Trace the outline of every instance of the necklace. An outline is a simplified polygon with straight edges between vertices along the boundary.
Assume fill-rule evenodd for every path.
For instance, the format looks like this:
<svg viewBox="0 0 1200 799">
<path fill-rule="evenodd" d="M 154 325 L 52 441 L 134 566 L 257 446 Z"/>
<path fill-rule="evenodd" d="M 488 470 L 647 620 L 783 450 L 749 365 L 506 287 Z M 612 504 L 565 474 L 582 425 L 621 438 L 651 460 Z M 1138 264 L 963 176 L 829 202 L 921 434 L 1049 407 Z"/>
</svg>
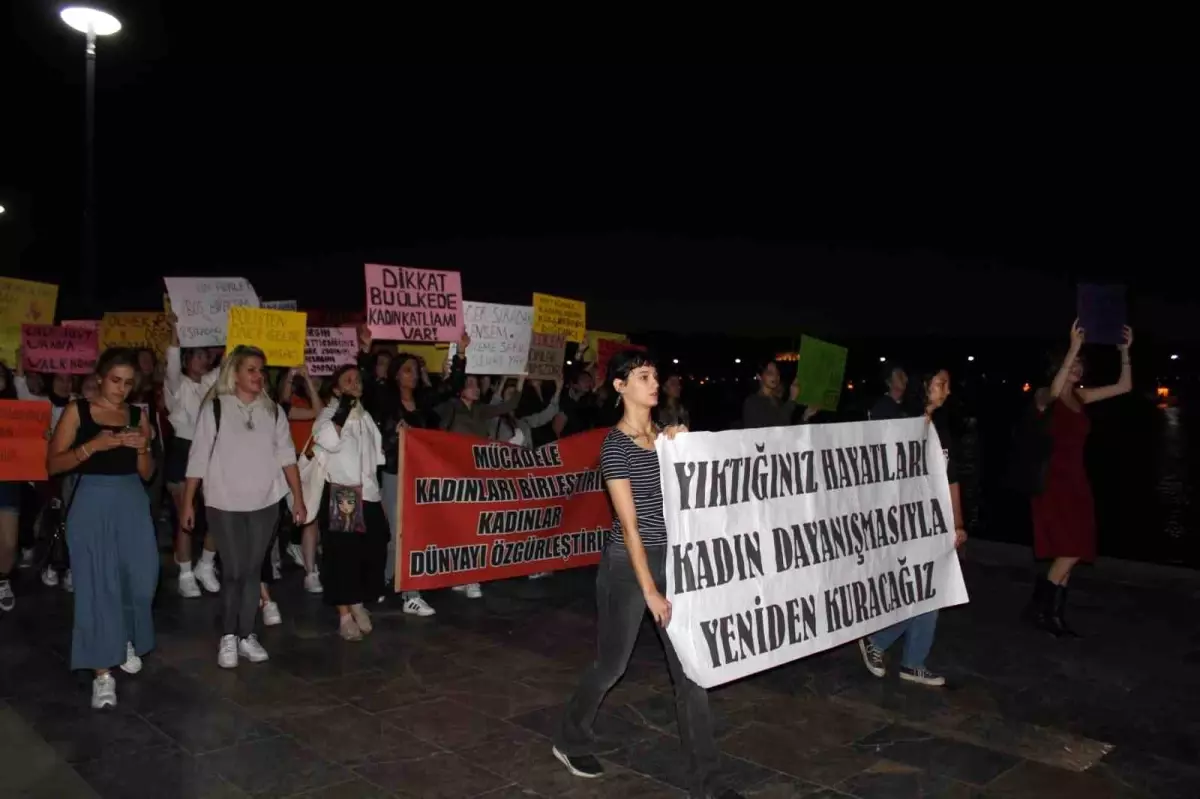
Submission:
<svg viewBox="0 0 1200 799">
<path fill-rule="evenodd" d="M 644 438 L 649 441 L 653 441 L 655 437 L 654 433 L 648 430 L 640 432 L 636 431 L 631 424 L 622 419 L 620 423 L 626 427 L 630 436 L 636 440 Z"/>
<path fill-rule="evenodd" d="M 253 411 L 254 407 L 253 403 L 248 406 L 239 399 L 234 398 L 238 407 L 246 416 L 244 424 L 246 429 L 252 431 L 255 429 L 253 418 Z"/>
</svg>

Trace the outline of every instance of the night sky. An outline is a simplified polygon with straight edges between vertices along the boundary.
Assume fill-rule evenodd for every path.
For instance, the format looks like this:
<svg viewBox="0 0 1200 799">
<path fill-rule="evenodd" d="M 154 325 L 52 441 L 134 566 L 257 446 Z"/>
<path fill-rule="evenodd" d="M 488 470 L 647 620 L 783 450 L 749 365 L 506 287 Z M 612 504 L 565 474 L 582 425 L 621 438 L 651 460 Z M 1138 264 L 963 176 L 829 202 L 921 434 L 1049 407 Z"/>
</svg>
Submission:
<svg viewBox="0 0 1200 799">
<path fill-rule="evenodd" d="M 522 303 L 535 290 L 586 299 L 592 327 L 766 334 L 1045 335 L 1069 326 L 1076 280 L 1114 280 L 1131 285 L 1135 322 L 1158 338 L 1190 338 L 1199 165 L 1193 67 L 460 65 L 405 63 L 371 40 L 325 36 L 319 20 L 302 36 L 247 17 L 201 36 L 181 16 L 191 3 L 111 3 L 126 29 L 99 44 L 97 151 L 99 250 L 105 306 L 113 310 L 156 307 L 163 274 L 245 275 L 265 298 L 350 309 L 361 306 L 363 261 L 462 269 L 467 298 Z M 0 226 L 0 272 L 61 281 L 68 296 L 79 264 L 84 39 L 59 22 L 54 3 L 12 2 L 0 44 L 6 112 L 0 130 L 0 202 L 10 209 Z"/>
</svg>

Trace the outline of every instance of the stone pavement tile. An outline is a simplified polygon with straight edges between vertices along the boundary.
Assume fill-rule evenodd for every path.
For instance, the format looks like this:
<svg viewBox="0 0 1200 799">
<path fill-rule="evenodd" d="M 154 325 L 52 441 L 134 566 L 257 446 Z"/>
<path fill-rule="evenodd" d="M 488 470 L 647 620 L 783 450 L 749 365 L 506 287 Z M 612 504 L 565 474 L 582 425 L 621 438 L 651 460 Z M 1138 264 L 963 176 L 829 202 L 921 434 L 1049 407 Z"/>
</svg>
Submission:
<svg viewBox="0 0 1200 799">
<path fill-rule="evenodd" d="M 215 693 L 232 701 L 258 718 L 269 722 L 273 719 L 313 712 L 345 703 L 319 686 L 300 679 L 275 668 L 270 661 L 260 664 L 251 664 L 243 660 L 236 669 L 223 669 L 216 667 L 215 658 L 211 664 L 206 661 L 202 664 L 191 662 L 181 668 L 211 688 Z"/>
<path fill-rule="evenodd" d="M 93 797 L 94 793 L 70 766 L 63 761 L 49 744 L 13 710 L 6 703 L 0 702 L 0 796 L 37 796 L 70 798 L 75 797 Z"/>
<path fill-rule="evenodd" d="M 973 714 L 954 702 L 955 688 L 934 689 L 903 683 L 893 676 L 880 680 L 866 675 L 864 680 L 839 692 L 833 700 L 862 715 L 904 722 L 920 722 L 930 727 L 952 729 Z"/>
<path fill-rule="evenodd" d="M 737 727 L 753 722 L 793 729 L 806 734 L 812 748 L 821 748 L 849 743 L 886 726 L 888 722 L 869 712 L 863 713 L 856 707 L 848 708 L 827 698 L 804 695 L 776 695 L 772 700 L 740 706 L 731 713 L 733 726 Z"/>
<path fill-rule="evenodd" d="M 604 759 L 617 764 L 631 771 L 651 777 L 661 782 L 683 790 L 688 788 L 686 768 L 687 762 L 680 740 L 676 737 L 656 734 L 604 755 Z M 776 774 L 772 770 L 738 757 L 722 753 L 718 770 L 718 778 L 723 786 L 737 790 L 762 782 Z"/>
<path fill-rule="evenodd" d="M 447 749 L 454 750 L 472 747 L 480 743 L 493 740 L 525 740 L 534 736 L 522 726 L 478 712 L 466 705 L 442 698 L 438 698 L 400 708 L 378 715 L 393 725 L 419 738 Z"/>
<path fill-rule="evenodd" d="M 483 669 L 469 664 L 464 660 L 471 660 L 486 665 L 486 658 L 474 659 L 461 656 L 426 652 L 410 648 L 390 658 L 381 658 L 376 665 L 385 675 L 396 677 L 408 677 L 427 686 L 474 676 L 484 676 L 487 672 Z"/>
<path fill-rule="evenodd" d="M 199 756 L 197 760 L 201 766 L 211 770 L 246 793 L 256 796 L 283 797 L 304 791 L 333 785 L 350 780 L 353 776 L 342 767 L 326 762 L 288 737 L 278 737 L 243 744 Z"/>
<path fill-rule="evenodd" d="M 278 736 L 278 729 L 256 719 L 246 710 L 226 699 L 197 698 L 191 705 L 165 704 L 160 707 L 150 706 L 140 714 L 146 721 L 176 742 L 180 747 L 193 754 L 199 754 L 243 743 Z"/>
<path fill-rule="evenodd" d="M 372 645 L 370 637 L 359 643 L 346 642 L 332 636 L 326 639 L 312 640 L 286 639 L 281 644 L 269 648 L 272 666 L 306 681 L 325 680 L 372 671 L 381 658 Z"/>
<path fill-rule="evenodd" d="M 548 770 L 563 770 L 564 766 L 552 755 L 552 742 L 540 737 L 518 740 L 494 740 L 457 751 L 461 756 L 474 765 L 504 777 L 513 782 L 520 782 L 524 776 L 535 771 Z"/>
<path fill-rule="evenodd" d="M 378 671 L 313 683 L 325 693 L 372 713 L 387 711 L 434 698 L 435 694 L 428 689 L 423 681 L 411 676 L 393 676 Z"/>
<path fill-rule="evenodd" d="M 176 745 L 171 739 L 130 710 L 119 706 L 100 712 L 91 709 L 88 695 L 79 690 L 55 697 L 47 695 L 31 699 L 13 699 L 11 706 L 55 751 L 66 762 L 74 764 L 98 758 L 114 757 L 155 748 L 172 748 Z M 118 698 L 122 680 L 118 677 Z"/>
<path fill-rule="evenodd" d="M 82 777 L 103 797 L 120 797 L 124 799 L 158 799 L 163 796 L 178 799 L 238 799 L 248 794 L 223 779 L 215 772 L 191 755 L 176 749 L 162 749 L 128 755 L 89 761 L 76 767 Z"/>
<path fill-rule="evenodd" d="M 791 799 L 801 797 L 810 797 L 825 789 L 820 786 L 782 774 L 776 774 L 765 781 L 742 789 L 743 795 L 748 799 Z"/>
<path fill-rule="evenodd" d="M 509 785 L 480 795 L 474 799 L 545 799 L 539 794 L 530 789 L 522 787 L 518 785 Z"/>
<path fill-rule="evenodd" d="M 1025 759 L 1068 770 L 1085 771 L 1092 767 L 1112 749 L 1112 745 L 1075 735 L 1063 730 L 1035 726 L 1014 720 L 990 716 L 973 716 L 964 720 L 947 733 L 950 737 Z"/>
<path fill-rule="evenodd" d="M 982 799 L 986 795 L 981 789 L 941 776 L 931 775 L 919 769 L 883 760 L 871 768 L 853 776 L 838 785 L 837 789 L 861 799 Z"/>
<path fill-rule="evenodd" d="M 477 796 L 510 784 L 510 780 L 474 766 L 464 758 L 452 753 L 440 752 L 421 758 L 372 763 L 354 769 L 355 773 L 372 783 L 398 796 L 416 799 L 460 799 Z"/>
<path fill-rule="evenodd" d="M 745 759 L 770 769 L 827 787 L 836 785 L 849 777 L 874 765 L 880 758 L 857 750 L 851 746 L 814 746 L 805 731 L 758 723 L 750 723 L 729 736 L 720 743 L 722 751 Z"/>
<path fill-rule="evenodd" d="M 359 777 L 355 776 L 348 781 L 293 795 L 288 799 L 392 799 L 393 794 Z"/>
<path fill-rule="evenodd" d="M 408 734 L 379 716 L 375 716 L 353 706 L 345 705 L 304 715 L 287 717 L 276 722 L 278 728 L 325 760 L 351 767 L 373 762 L 407 759 L 427 756 L 441 750 L 432 744 Z"/>
<path fill-rule="evenodd" d="M 1023 799 L 1058 799 L 1062 797 L 1086 797 L 1090 799 L 1142 799 L 1149 796 L 1122 783 L 1108 774 L 1067 771 L 1025 760 L 986 786 L 988 797 L 1009 797 Z"/>
<path fill-rule="evenodd" d="M 554 768 L 532 770 L 521 777 L 517 785 L 528 788 L 545 797 L 565 797 L 569 799 L 686 799 L 685 792 L 644 775 L 630 771 L 610 762 L 605 762 L 605 773 L 601 778 L 587 779 L 574 776 L 559 764 Z"/>
<path fill-rule="evenodd" d="M 1153 752 L 1133 749 L 1126 747 L 1119 747 L 1103 760 L 1097 771 L 1104 770 L 1123 783 L 1160 799 L 1193 799 L 1200 796 L 1200 763 L 1186 764 L 1164 758 Z"/>
<path fill-rule="evenodd" d="M 940 775 L 974 785 L 985 785 L 1018 763 L 1017 758 L 970 744 L 943 738 L 911 727 L 893 725 L 865 737 L 854 744 L 854 748 L 862 752 L 923 769 L 934 775 Z"/>
<path fill-rule="evenodd" d="M 505 719 L 543 707 L 557 704 L 561 701 L 555 691 L 534 687 L 505 676 L 482 676 L 465 678 L 431 686 L 431 693 L 437 696 L 448 698 L 492 716 Z M 498 670 L 497 675 L 507 675 L 506 671 Z"/>
<path fill-rule="evenodd" d="M 636 722 L 618 715 L 603 706 L 594 721 L 593 733 L 607 743 L 611 742 L 616 746 L 625 745 L 655 734 L 655 731 Z M 509 721 L 548 740 L 554 740 L 559 734 L 563 718 L 564 706 L 558 705 L 539 709 L 513 717 Z"/>
</svg>

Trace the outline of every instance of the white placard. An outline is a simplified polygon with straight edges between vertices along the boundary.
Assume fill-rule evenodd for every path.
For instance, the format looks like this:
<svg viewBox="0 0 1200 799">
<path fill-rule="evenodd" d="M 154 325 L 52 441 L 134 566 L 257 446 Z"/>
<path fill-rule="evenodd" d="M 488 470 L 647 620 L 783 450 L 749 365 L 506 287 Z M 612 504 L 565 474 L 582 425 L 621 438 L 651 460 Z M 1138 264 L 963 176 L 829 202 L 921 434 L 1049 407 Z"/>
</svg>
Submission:
<svg viewBox="0 0 1200 799">
<path fill-rule="evenodd" d="M 224 346 L 226 341 L 229 308 L 235 306 L 259 307 L 259 300 L 252 285 L 245 278 L 180 278 L 164 277 L 172 309 L 178 320 L 177 328 L 181 347 L 207 347 Z"/>
<path fill-rule="evenodd" d="M 466 352 L 467 364 L 467 373 L 491 375 L 519 375 L 526 371 L 532 335 L 533 307 L 465 301 L 463 305 L 465 328 L 471 340 Z"/>
<path fill-rule="evenodd" d="M 923 418 L 901 420 L 681 434 L 657 440 L 668 537 L 666 577 L 673 614 L 667 631 L 687 674 L 701 686 L 712 687 L 851 641 L 917 614 L 969 601 L 954 546 L 954 521 L 944 455 L 934 427 Z"/>
<path fill-rule="evenodd" d="M 359 351 L 359 345 L 356 329 L 352 327 L 309 327 L 307 331 L 305 361 L 309 376 L 328 376 L 341 366 L 356 363 Z"/>
</svg>

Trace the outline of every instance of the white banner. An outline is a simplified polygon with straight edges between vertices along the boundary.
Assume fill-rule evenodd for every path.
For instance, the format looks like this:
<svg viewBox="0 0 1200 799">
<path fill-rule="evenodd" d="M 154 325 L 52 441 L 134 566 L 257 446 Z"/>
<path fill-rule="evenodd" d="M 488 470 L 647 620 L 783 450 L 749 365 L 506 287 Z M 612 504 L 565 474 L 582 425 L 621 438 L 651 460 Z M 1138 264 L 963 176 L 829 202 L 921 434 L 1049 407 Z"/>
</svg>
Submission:
<svg viewBox="0 0 1200 799">
<path fill-rule="evenodd" d="M 356 328 L 351 327 L 309 327 L 307 331 L 305 361 L 310 376 L 330 376 L 341 366 L 355 364 L 359 353 L 359 345 Z"/>
<path fill-rule="evenodd" d="M 229 307 L 236 306 L 260 307 L 259 298 L 249 281 L 243 278 L 181 278 L 165 277 L 164 281 L 168 292 L 171 308 L 178 320 L 177 328 L 181 347 L 226 346 Z"/>
<path fill-rule="evenodd" d="M 276 310 L 298 311 L 298 304 L 297 300 L 280 300 L 276 301 L 261 301 L 261 307 L 265 309 Z"/>
<path fill-rule="evenodd" d="M 466 355 L 467 360 L 466 369 L 468 374 L 501 375 L 520 375 L 526 372 L 532 335 L 533 307 L 465 301 L 463 305 L 465 328 L 471 339 Z"/>
<path fill-rule="evenodd" d="M 713 687 L 851 641 L 915 615 L 969 601 L 954 546 L 954 523 L 944 454 L 935 429 L 923 418 L 899 420 L 685 434 L 657 440 L 669 540 L 666 575 L 672 618 L 667 631 L 687 674 L 702 687 Z"/>
</svg>

